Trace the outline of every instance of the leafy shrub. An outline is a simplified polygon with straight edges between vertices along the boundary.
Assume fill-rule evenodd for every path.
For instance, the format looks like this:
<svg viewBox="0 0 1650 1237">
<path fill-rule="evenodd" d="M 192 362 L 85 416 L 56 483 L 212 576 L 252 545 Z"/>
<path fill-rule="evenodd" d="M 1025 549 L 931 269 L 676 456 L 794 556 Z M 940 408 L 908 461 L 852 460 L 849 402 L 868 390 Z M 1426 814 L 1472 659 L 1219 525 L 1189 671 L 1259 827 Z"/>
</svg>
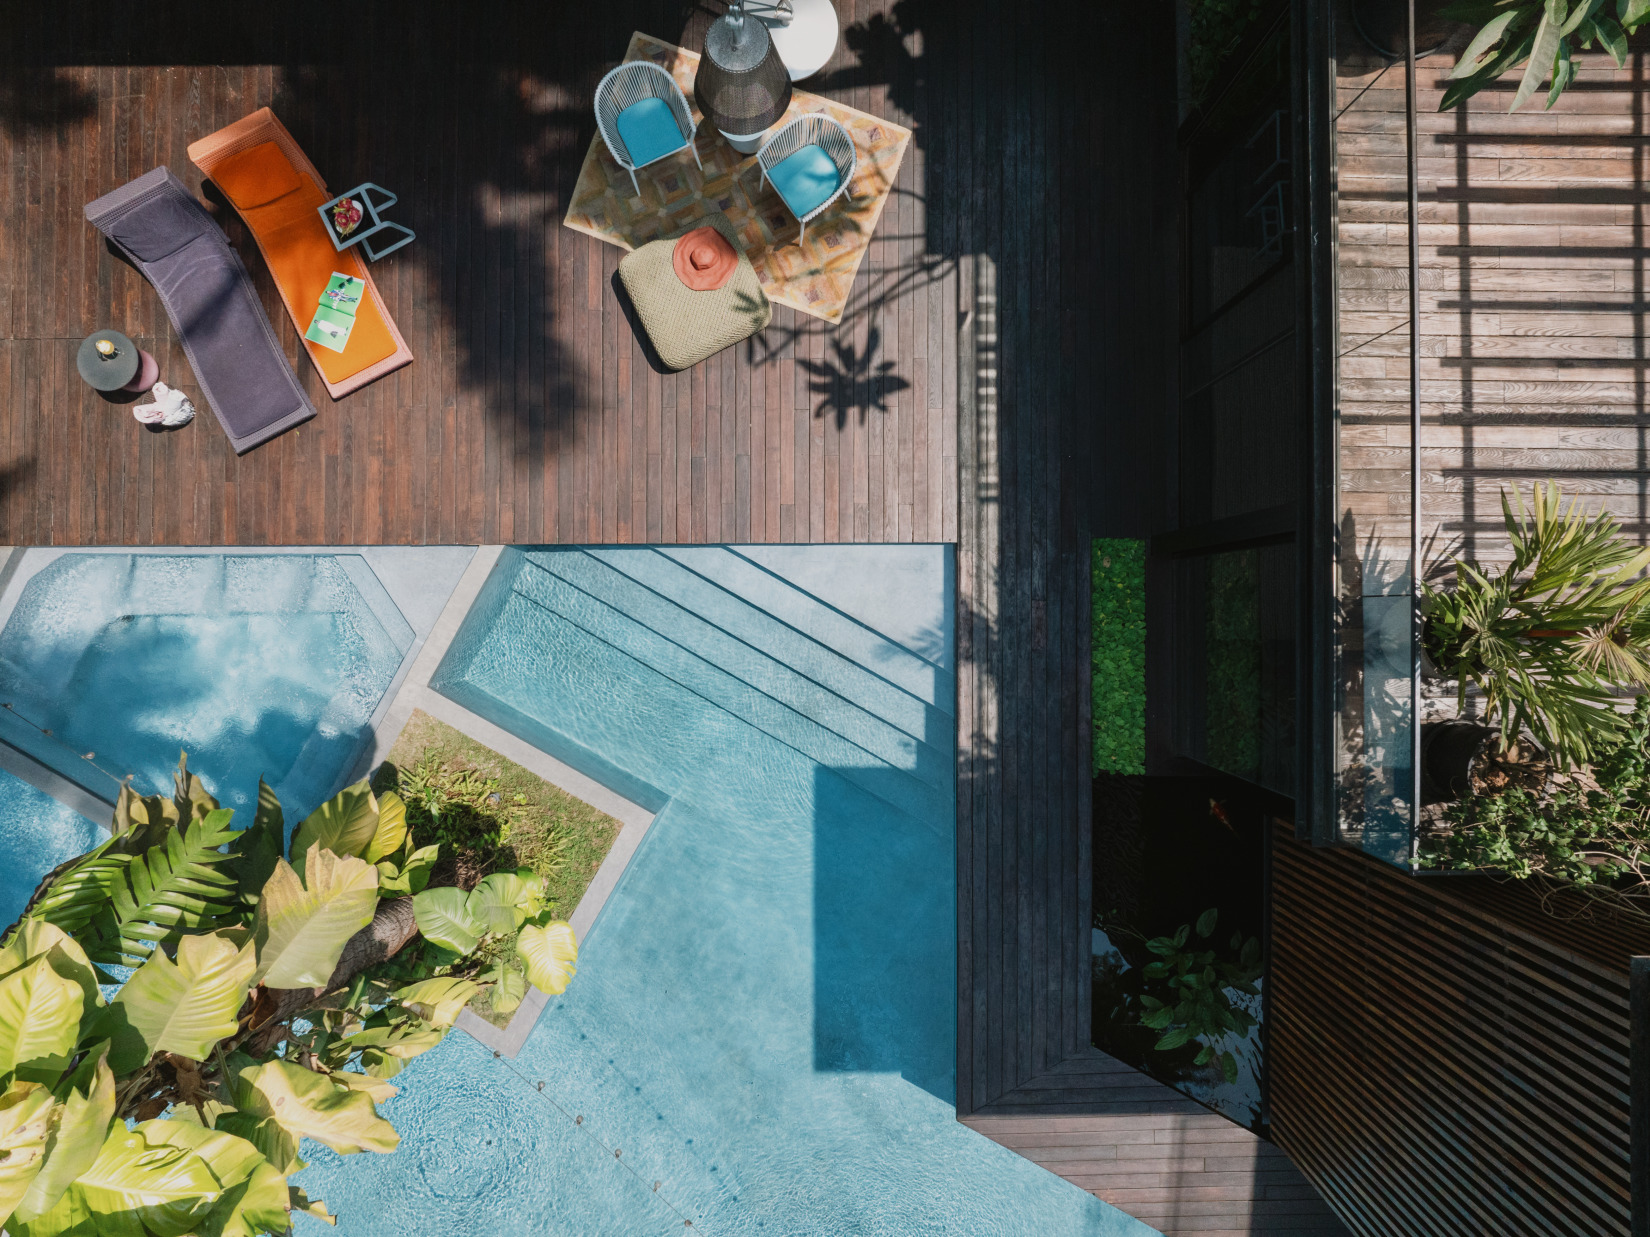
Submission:
<svg viewBox="0 0 1650 1237">
<path fill-rule="evenodd" d="M 1588 516 L 1578 498 L 1565 506 L 1557 485 L 1535 484 L 1528 507 L 1519 491 L 1501 496 L 1504 523 L 1514 557 L 1498 572 L 1457 559 L 1454 582 L 1447 589 L 1425 584 L 1423 643 L 1428 656 L 1443 674 L 1459 681 L 1458 703 L 1464 711 L 1469 683 L 1483 691 L 1486 716 L 1501 726 L 1504 746 L 1526 729 L 1562 768 L 1586 763 L 1620 736 L 1624 718 L 1615 708 L 1616 688 L 1650 683 L 1650 581 L 1636 578 L 1650 562 L 1650 551 L 1623 538 L 1616 518 L 1604 509 Z"/>
<path fill-rule="evenodd" d="M 1093 542 L 1091 576 L 1092 608 L 1091 663 L 1093 758 L 1094 773 L 1144 774 L 1145 728 L 1145 542 L 1125 539 L 1097 539 Z"/>
<path fill-rule="evenodd" d="M 1195 925 L 1183 925 L 1172 935 L 1147 939 L 1126 925 L 1103 921 L 1099 925 L 1114 939 L 1132 937 L 1155 957 L 1142 968 L 1139 991 L 1128 995 L 1129 1012 L 1139 1026 L 1159 1033 L 1151 1048 L 1175 1060 L 1192 1043 L 1200 1044 L 1192 1066 L 1218 1065 L 1228 1084 L 1237 1080 L 1237 1062 L 1231 1051 L 1216 1051 L 1216 1043 L 1229 1034 L 1244 1034 L 1256 1025 L 1254 1017 L 1233 1002 L 1227 990 L 1255 997 L 1260 993 L 1254 982 L 1262 975 L 1259 940 L 1235 931 L 1230 940 L 1228 957 L 1212 947 L 1195 947 L 1192 937 L 1203 943 L 1212 939 L 1218 920 L 1218 908 L 1204 910 Z"/>
<path fill-rule="evenodd" d="M 1519 786 L 1489 794 L 1471 794 L 1446 808 L 1441 832 L 1422 838 L 1419 854 L 1422 867 L 1459 870 L 1490 869 L 1518 879 L 1548 878 L 1650 911 L 1650 697 L 1640 697 L 1620 736 L 1605 741 L 1587 778 L 1575 778 L 1545 798 Z"/>
<path fill-rule="evenodd" d="M 261 782 L 253 821 L 242 830 L 180 760 L 174 796 L 140 796 L 123 786 L 108 840 L 45 876 L 21 919 L 0 940 L 0 1225 L 14 1237 L 60 1237 L 72 1233 L 233 1237 L 288 1233 L 294 1210 L 329 1218 L 325 1207 L 288 1182 L 305 1137 L 343 1154 L 394 1151 L 400 1137 L 375 1106 L 398 1092 L 390 1082 L 410 1060 L 440 1043 L 464 1005 L 485 987 L 498 1002 L 520 1001 L 528 982 L 549 994 L 563 992 L 575 973 L 576 944 L 568 924 L 552 920 L 532 873 L 491 874 L 472 891 L 427 886 L 437 847 L 416 845 L 400 797 L 357 783 L 314 810 L 286 842 L 283 810 Z M 524 974 L 505 973 L 490 943 L 509 938 Z"/>
</svg>

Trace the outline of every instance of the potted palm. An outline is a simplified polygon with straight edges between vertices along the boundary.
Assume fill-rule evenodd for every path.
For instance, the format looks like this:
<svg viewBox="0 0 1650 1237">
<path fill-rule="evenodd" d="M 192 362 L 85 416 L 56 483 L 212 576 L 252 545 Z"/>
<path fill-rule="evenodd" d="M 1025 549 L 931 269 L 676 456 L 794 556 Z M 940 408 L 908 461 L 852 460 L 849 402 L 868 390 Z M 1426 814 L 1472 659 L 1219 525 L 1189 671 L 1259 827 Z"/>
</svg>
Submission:
<svg viewBox="0 0 1650 1237">
<path fill-rule="evenodd" d="M 1520 494 L 1502 495 L 1502 509 L 1513 558 L 1497 571 L 1457 559 L 1454 580 L 1444 587 L 1424 585 L 1422 643 L 1425 656 L 1440 676 L 1457 681 L 1463 710 L 1469 685 L 1482 692 L 1486 718 L 1499 727 L 1502 752 L 1526 732 L 1561 769 L 1585 764 L 1623 732 L 1625 717 L 1616 707 L 1620 690 L 1650 683 L 1650 581 L 1637 578 L 1650 561 L 1650 551 L 1627 542 L 1609 512 L 1585 513 L 1578 499 L 1565 505 L 1556 484 L 1535 485 L 1528 507 Z"/>
</svg>

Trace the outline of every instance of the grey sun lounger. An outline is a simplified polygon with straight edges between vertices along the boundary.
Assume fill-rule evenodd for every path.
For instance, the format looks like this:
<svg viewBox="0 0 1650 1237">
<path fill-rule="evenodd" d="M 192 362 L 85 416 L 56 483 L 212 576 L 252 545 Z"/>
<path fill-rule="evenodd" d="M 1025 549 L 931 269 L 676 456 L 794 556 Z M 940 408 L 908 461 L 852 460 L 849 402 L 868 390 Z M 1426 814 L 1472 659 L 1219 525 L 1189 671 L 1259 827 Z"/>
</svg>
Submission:
<svg viewBox="0 0 1650 1237">
<path fill-rule="evenodd" d="M 241 260 L 218 225 L 167 167 L 159 167 L 85 206 L 86 218 L 138 266 L 160 296 L 202 391 L 237 453 L 242 453 L 315 416 L 315 410 L 296 379 Z"/>
</svg>

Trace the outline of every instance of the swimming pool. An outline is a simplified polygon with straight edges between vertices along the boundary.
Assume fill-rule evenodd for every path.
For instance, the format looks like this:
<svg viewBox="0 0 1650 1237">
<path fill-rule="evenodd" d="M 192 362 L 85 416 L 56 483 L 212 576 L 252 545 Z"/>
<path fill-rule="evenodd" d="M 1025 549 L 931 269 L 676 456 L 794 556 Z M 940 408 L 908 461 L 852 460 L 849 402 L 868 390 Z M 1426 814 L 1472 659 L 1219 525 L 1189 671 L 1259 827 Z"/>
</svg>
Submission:
<svg viewBox="0 0 1650 1237">
<path fill-rule="evenodd" d="M 456 1034 L 408 1067 L 384 1110 L 404 1136 L 395 1155 L 342 1157 L 306 1145 L 302 1184 L 341 1214 L 337 1234 L 657 1234 L 693 1229 L 716 1234 L 1146 1234 L 1153 1231 L 954 1120 L 956 994 L 951 553 L 947 547 L 832 547 L 772 554 L 738 547 L 505 551 L 431 683 L 437 690 L 659 813 L 582 947 L 578 978 L 550 1004 L 514 1062 Z"/>
<path fill-rule="evenodd" d="M 94 822 L 7 771 L 0 770 L 0 855 L 7 859 L 0 867 L 0 934 L 19 917 L 42 876 L 60 863 L 99 844 L 107 834 L 101 822 Z"/>
<path fill-rule="evenodd" d="M 226 806 L 243 807 L 255 802 L 258 778 L 266 778 L 296 820 L 335 791 L 369 732 L 371 718 L 414 640 L 414 632 L 360 555 L 305 553 L 276 554 L 72 552 L 57 556 L 27 579 L 0 636 L 0 738 L 101 797 L 110 799 L 128 774 L 141 791 L 169 790 L 180 748 Z"/>
</svg>

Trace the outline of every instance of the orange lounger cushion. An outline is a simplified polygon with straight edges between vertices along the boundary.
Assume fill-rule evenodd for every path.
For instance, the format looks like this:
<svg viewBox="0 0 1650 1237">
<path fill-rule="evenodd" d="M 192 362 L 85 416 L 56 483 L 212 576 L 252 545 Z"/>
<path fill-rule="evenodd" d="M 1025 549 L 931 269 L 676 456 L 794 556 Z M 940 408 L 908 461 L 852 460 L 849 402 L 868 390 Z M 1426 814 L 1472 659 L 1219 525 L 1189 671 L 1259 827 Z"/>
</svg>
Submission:
<svg viewBox="0 0 1650 1237">
<path fill-rule="evenodd" d="M 317 209 L 332 196 L 307 158 L 270 110 L 265 108 L 189 146 L 190 159 L 216 184 L 242 216 L 258 243 L 301 340 L 335 399 L 411 361 L 411 354 L 384 305 L 365 263 L 351 250 L 335 251 Z M 348 343 L 341 353 L 302 338 L 334 271 L 362 279 L 366 287 Z"/>
</svg>

